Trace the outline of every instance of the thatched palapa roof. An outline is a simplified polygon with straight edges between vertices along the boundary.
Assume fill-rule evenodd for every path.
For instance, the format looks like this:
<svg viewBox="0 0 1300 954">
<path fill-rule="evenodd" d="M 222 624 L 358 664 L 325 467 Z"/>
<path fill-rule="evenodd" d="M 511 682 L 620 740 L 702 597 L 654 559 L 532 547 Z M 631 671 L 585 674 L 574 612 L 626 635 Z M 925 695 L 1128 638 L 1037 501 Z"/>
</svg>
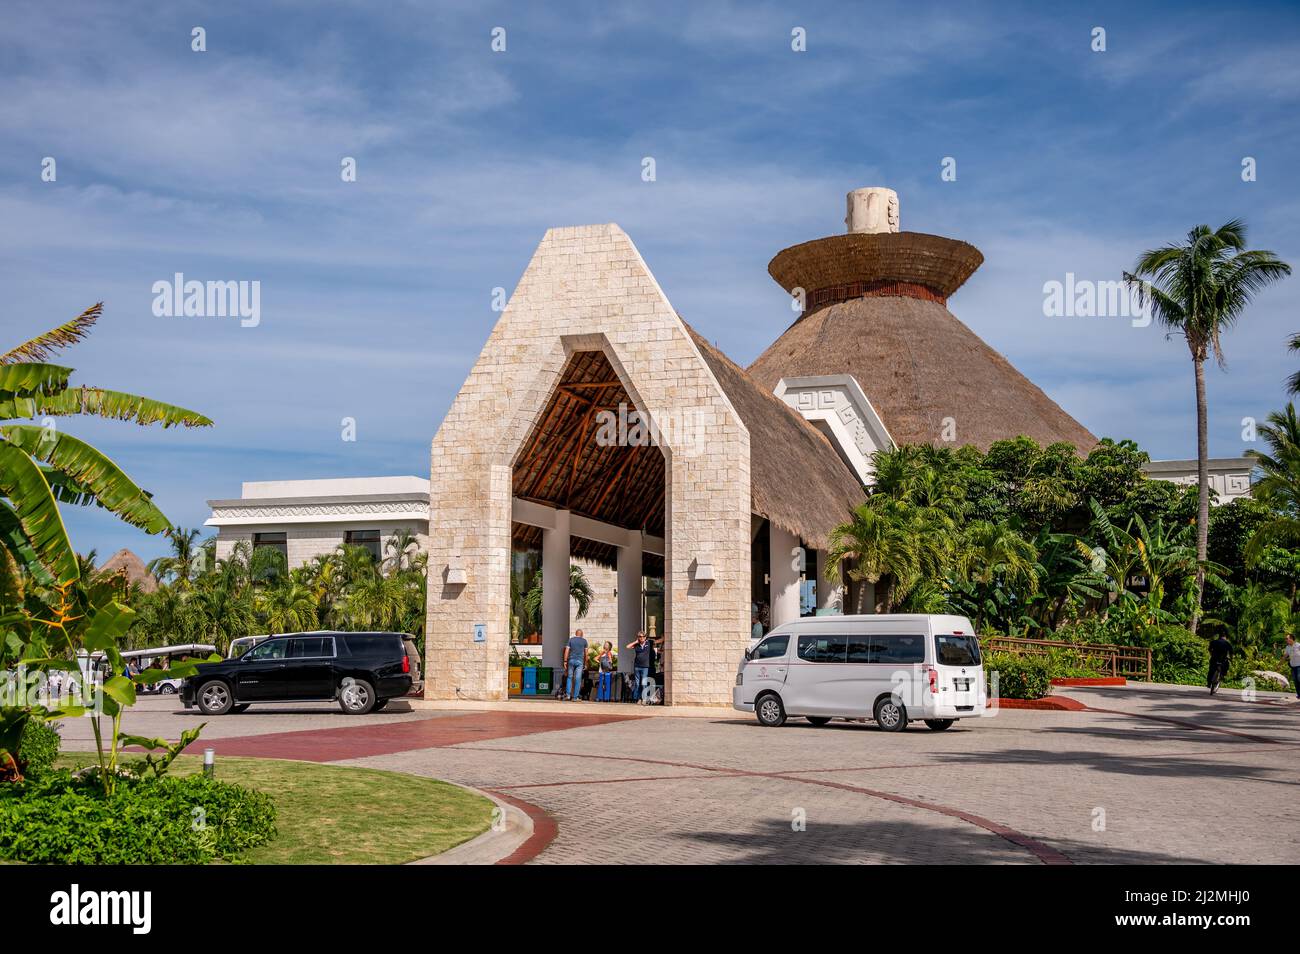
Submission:
<svg viewBox="0 0 1300 954">
<path fill-rule="evenodd" d="M 157 582 L 139 556 L 127 548 L 122 548 L 100 565 L 97 572 L 104 575 L 117 574 L 124 575 L 129 583 L 134 584 L 138 583 L 144 592 L 154 592 L 157 588 Z"/>
<path fill-rule="evenodd" d="M 910 297 L 859 297 L 831 304 L 799 319 L 750 366 L 749 375 L 763 388 L 773 389 L 782 378 L 839 374 L 853 375 L 896 442 L 944 445 L 945 418 L 955 422 L 955 446 L 972 444 L 985 451 L 993 441 L 1025 435 L 1044 445 L 1064 440 L 1085 453 L 1097 442 L 1094 436 L 938 302 Z"/>
<path fill-rule="evenodd" d="M 802 538 L 812 548 L 825 549 L 832 529 L 848 520 L 854 507 L 866 500 L 863 488 L 822 433 L 687 325 L 706 362 L 744 423 L 750 435 L 750 467 L 752 511 Z"/>
</svg>

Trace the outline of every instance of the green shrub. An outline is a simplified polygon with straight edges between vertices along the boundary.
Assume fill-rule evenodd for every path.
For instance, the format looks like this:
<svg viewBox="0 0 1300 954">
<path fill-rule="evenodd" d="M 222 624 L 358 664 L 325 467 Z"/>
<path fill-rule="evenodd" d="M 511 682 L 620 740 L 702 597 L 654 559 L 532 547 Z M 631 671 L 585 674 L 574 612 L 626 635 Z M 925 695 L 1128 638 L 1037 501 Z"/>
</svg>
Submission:
<svg viewBox="0 0 1300 954">
<path fill-rule="evenodd" d="M 246 850 L 269 841 L 276 834 L 274 802 L 262 793 L 201 776 L 145 778 L 123 771 L 112 795 L 107 796 L 92 776 L 96 769 L 77 777 L 64 770 L 48 772 L 0 791 L 0 858 L 31 863 L 95 864 L 200 864 L 218 860 L 234 860 Z"/>
<path fill-rule="evenodd" d="M 1193 634 L 1183 627 L 1168 625 L 1153 627 L 1147 631 L 1145 642 L 1152 650 L 1153 679 L 1158 682 L 1203 682 L 1208 671 L 1209 656 L 1207 640 L 1202 636 Z"/>
<path fill-rule="evenodd" d="M 19 758 L 22 763 L 24 774 L 31 776 L 40 774 L 50 769 L 59 753 L 61 738 L 55 726 L 35 716 L 27 722 L 19 747 Z"/>
<path fill-rule="evenodd" d="M 1051 661 L 1047 656 L 1033 655 L 1022 656 L 1005 652 L 995 652 L 984 655 L 984 667 L 990 681 L 990 696 L 993 695 L 992 673 L 998 673 L 997 695 L 1001 698 L 1033 700 L 1045 697 L 1050 691 Z"/>
</svg>

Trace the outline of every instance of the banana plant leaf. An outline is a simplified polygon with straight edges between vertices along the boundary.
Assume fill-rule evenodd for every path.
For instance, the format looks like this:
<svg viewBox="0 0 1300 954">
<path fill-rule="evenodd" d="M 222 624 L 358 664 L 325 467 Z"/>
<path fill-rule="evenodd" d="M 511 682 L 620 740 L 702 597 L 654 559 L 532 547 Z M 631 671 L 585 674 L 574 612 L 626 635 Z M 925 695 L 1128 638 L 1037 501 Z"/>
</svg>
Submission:
<svg viewBox="0 0 1300 954">
<path fill-rule="evenodd" d="M 0 364 L 0 399 L 7 399 L 15 397 L 30 397 L 35 398 L 42 395 L 50 395 L 65 389 L 73 369 L 60 366 L 40 363 Z"/>
<path fill-rule="evenodd" d="M 62 416 L 84 414 L 117 420 L 132 421 L 143 426 L 160 422 L 164 428 L 179 425 L 188 427 L 209 426 L 213 423 L 209 418 L 192 410 L 124 392 L 82 386 L 68 388 L 56 394 L 28 397 L 0 394 L 0 418 L 31 418 L 41 416 Z"/>
<path fill-rule="evenodd" d="M 134 483 L 114 462 L 91 445 L 66 433 L 31 425 L 0 425 L 0 436 L 70 479 L 77 486 L 89 491 L 99 504 L 117 515 L 126 522 L 150 533 L 160 533 L 170 526 L 168 519 L 152 501 L 149 494 Z"/>
<path fill-rule="evenodd" d="M 48 570 L 59 584 L 79 579 L 78 562 L 49 485 L 40 468 L 22 449 L 0 440 L 0 496 L 7 499 L 37 562 Z"/>
<path fill-rule="evenodd" d="M 0 356 L 0 365 L 6 365 L 18 362 L 41 362 L 46 360 L 53 352 L 76 343 L 83 339 L 89 332 L 102 314 L 103 303 L 99 302 L 88 308 L 75 318 L 40 335 L 12 349 Z"/>
</svg>

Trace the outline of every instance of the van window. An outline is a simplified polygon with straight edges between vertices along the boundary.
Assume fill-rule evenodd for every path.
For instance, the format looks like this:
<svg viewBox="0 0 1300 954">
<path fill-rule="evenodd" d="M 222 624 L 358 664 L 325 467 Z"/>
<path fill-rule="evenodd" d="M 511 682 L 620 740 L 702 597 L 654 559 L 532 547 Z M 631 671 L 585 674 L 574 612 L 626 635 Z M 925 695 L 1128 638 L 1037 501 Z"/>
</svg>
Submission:
<svg viewBox="0 0 1300 954">
<path fill-rule="evenodd" d="M 882 635 L 884 636 L 870 636 L 869 661 L 874 664 L 914 664 L 924 662 L 924 636 Z"/>
<path fill-rule="evenodd" d="M 967 634 L 935 635 L 937 663 L 941 665 L 964 666 L 975 666 L 980 664 L 980 651 L 977 637 Z"/>
<path fill-rule="evenodd" d="M 843 636 L 809 635 L 798 636 L 797 652 L 800 659 L 807 662 L 828 663 L 842 663 L 846 662 L 847 637 Z"/>
<path fill-rule="evenodd" d="M 765 639 L 756 649 L 751 659 L 764 659 L 784 657 L 788 649 L 789 635 L 777 635 Z"/>
<path fill-rule="evenodd" d="M 847 662 L 863 664 L 870 662 L 869 653 L 871 638 L 865 635 L 852 635 L 847 638 Z"/>
</svg>

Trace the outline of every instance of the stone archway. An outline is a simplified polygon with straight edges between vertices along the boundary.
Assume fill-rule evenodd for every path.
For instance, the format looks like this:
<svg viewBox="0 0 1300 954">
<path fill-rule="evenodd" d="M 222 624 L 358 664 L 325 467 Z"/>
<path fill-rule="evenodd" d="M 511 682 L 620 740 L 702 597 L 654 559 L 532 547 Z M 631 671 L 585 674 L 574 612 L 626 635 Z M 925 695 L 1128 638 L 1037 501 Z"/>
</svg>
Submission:
<svg viewBox="0 0 1300 954">
<path fill-rule="evenodd" d="M 667 698 L 671 704 L 729 702 L 735 660 L 749 633 L 749 433 L 686 329 L 628 237 L 614 224 L 549 230 L 433 441 L 431 458 L 428 623 L 426 629 L 426 696 L 433 699 L 505 699 L 510 560 L 516 462 L 539 426 L 574 354 L 598 352 L 605 358 L 633 404 L 663 422 L 689 411 L 699 430 L 690 436 L 662 434 L 665 596 L 671 609 L 666 625 Z"/>
</svg>

